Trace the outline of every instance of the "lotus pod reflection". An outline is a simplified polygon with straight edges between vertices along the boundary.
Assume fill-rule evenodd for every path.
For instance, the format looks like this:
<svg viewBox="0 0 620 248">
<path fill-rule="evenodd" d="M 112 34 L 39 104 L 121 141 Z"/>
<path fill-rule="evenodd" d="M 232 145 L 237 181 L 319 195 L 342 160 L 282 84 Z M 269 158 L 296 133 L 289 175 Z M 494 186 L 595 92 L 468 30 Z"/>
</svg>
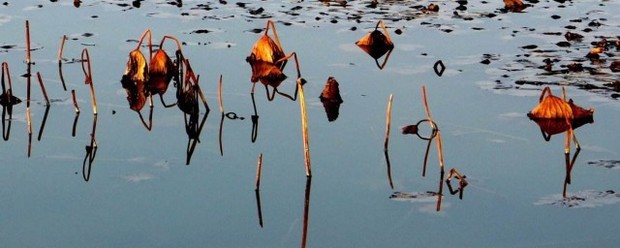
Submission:
<svg viewBox="0 0 620 248">
<path fill-rule="evenodd" d="M 324 107 L 329 121 L 333 121 L 337 119 L 339 115 L 339 108 L 343 101 L 340 94 L 339 89 L 339 83 L 333 77 L 329 77 L 319 98 L 321 101 Z"/>
</svg>

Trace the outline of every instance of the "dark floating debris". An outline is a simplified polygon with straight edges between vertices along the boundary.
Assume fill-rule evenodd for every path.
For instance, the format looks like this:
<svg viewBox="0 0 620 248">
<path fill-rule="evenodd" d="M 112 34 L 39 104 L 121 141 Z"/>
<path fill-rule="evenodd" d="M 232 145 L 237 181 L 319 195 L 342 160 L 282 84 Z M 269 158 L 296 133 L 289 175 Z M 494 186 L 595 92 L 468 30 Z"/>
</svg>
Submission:
<svg viewBox="0 0 620 248">
<path fill-rule="evenodd" d="M 569 41 L 580 40 L 584 38 L 584 36 L 580 34 L 576 33 L 574 33 L 567 31 L 564 36 L 568 42 Z"/>
</svg>

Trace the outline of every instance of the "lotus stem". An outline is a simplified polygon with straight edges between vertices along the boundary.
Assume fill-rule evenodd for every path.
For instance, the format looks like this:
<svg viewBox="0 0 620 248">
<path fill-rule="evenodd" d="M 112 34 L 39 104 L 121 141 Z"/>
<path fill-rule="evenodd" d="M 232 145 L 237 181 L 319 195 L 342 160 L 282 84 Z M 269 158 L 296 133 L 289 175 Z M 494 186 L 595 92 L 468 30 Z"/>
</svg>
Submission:
<svg viewBox="0 0 620 248">
<path fill-rule="evenodd" d="M 93 111 L 94 114 L 97 115 L 97 108 L 96 97 L 93 84 L 92 78 L 91 61 L 90 59 L 88 50 L 86 48 L 82 50 L 81 58 L 82 62 L 82 68 L 85 75 L 85 83 L 89 85 L 90 89 L 91 96 L 91 100 Z M 87 67 L 86 68 L 84 64 L 85 62 L 87 63 Z"/>
<path fill-rule="evenodd" d="M 60 64 L 62 61 L 62 56 L 64 48 L 65 40 L 66 42 L 67 36 L 65 35 L 63 35 L 59 49 L 57 59 Z"/>
<path fill-rule="evenodd" d="M 305 166 L 307 178 L 312 176 L 310 154 L 308 136 L 307 118 L 305 98 L 303 87 L 300 80 L 297 80 L 297 86 L 299 91 L 300 101 L 301 116 L 302 126 L 302 134 L 304 149 Z"/>
<path fill-rule="evenodd" d="M 220 76 L 218 90 L 218 96 L 220 112 L 223 114 L 224 113 L 223 102 L 222 95 L 222 91 L 223 77 L 221 74 Z"/>
<path fill-rule="evenodd" d="M 31 63 L 31 55 L 30 50 L 31 52 L 30 39 L 30 33 L 29 22 L 27 19 L 25 24 L 26 28 L 26 63 L 29 64 Z"/>
<path fill-rule="evenodd" d="M 75 112 L 79 114 L 80 112 L 80 110 L 76 99 L 75 90 L 72 90 L 71 92 L 73 104 L 74 106 Z"/>
<path fill-rule="evenodd" d="M 169 39 L 174 40 L 177 46 L 177 50 L 180 51 L 182 50 L 180 41 L 175 37 L 173 36 L 165 35 L 162 39 L 159 46 L 159 49 L 163 49 L 163 47 L 165 39 Z"/>
<path fill-rule="evenodd" d="M 138 44 L 136 48 L 136 50 L 140 50 L 140 48 L 145 37 L 148 35 L 148 39 L 149 55 L 149 61 L 152 57 L 152 37 L 150 29 L 146 29 L 141 36 L 138 42 Z"/>
<path fill-rule="evenodd" d="M 386 115 L 386 129 L 385 134 L 384 151 L 387 151 L 388 149 L 389 144 L 389 140 L 391 121 L 391 113 L 393 98 L 393 94 L 390 94 L 388 102 L 387 110 Z"/>
<path fill-rule="evenodd" d="M 257 192 L 260 188 L 260 183 L 262 167 L 263 154 L 261 152 L 258 157 L 257 164 L 257 168 L 255 182 L 255 189 Z"/>
<path fill-rule="evenodd" d="M 50 104 L 50 103 L 45 87 L 42 79 L 41 74 L 40 72 L 37 72 L 37 76 L 38 80 L 40 86 L 44 97 L 46 102 L 45 106 L 49 106 Z"/>
</svg>

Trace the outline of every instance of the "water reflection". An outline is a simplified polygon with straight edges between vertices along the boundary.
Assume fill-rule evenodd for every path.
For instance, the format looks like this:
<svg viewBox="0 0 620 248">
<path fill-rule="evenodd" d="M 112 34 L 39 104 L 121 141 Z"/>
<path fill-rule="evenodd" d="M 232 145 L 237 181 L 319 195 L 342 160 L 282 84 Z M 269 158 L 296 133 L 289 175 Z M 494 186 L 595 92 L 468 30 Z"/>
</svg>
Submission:
<svg viewBox="0 0 620 248">
<path fill-rule="evenodd" d="M 394 45 L 384 24 L 383 21 L 379 21 L 376 26 L 374 31 L 370 32 L 355 43 L 361 49 L 368 54 L 375 60 L 376 64 L 379 69 L 383 69 L 387 63 L 391 53 L 394 48 Z M 384 61 L 380 64 L 379 59 L 384 56 L 385 55 Z M 377 29 L 380 27 L 382 28 L 383 32 L 382 32 Z"/>
<path fill-rule="evenodd" d="M 419 138 L 428 142 L 426 148 L 423 164 L 423 169 L 422 176 L 426 176 L 426 165 L 431 144 L 433 139 L 437 139 L 437 154 L 439 165 L 439 180 L 437 192 L 429 191 L 422 193 L 413 193 L 413 194 L 398 192 L 393 193 L 389 198 L 401 200 L 406 199 L 416 199 L 414 200 L 436 197 L 436 212 L 441 210 L 443 195 L 444 180 L 448 187 L 451 195 L 459 193 L 459 199 L 462 199 L 464 190 L 468 184 L 464 176 L 454 168 L 449 171 L 448 176 L 444 178 L 445 174 L 444 167 L 443 150 L 442 146 L 441 133 L 436 122 L 432 119 L 430 109 L 428 105 L 426 90 L 425 86 L 422 86 L 422 97 L 425 110 L 427 117 L 419 121 L 413 125 L 408 125 L 402 128 L 402 133 L 406 135 L 409 134 L 415 135 Z M 430 127 L 430 133 L 426 134 L 422 134 L 420 125 L 424 123 L 428 124 Z M 453 177 L 459 180 L 458 188 L 455 191 L 451 184 L 451 181 Z M 387 147 L 385 150 L 385 157 L 388 164 L 388 174 L 389 172 L 389 157 L 387 154 Z M 391 111 L 388 107 L 388 113 Z M 390 179 L 390 186 L 391 184 L 391 176 Z"/>
<path fill-rule="evenodd" d="M 285 97 L 294 101 L 296 100 L 298 91 L 297 85 L 295 85 L 295 90 L 292 96 L 286 93 L 281 92 L 277 89 L 287 77 L 283 71 L 289 59 L 293 56 L 296 67 L 297 75 L 297 81 L 303 84 L 306 82 L 301 76 L 300 68 L 297 55 L 295 52 L 286 55 L 280 42 L 275 25 L 271 20 L 268 20 L 265 28 L 265 32 L 254 45 L 250 54 L 245 60 L 250 64 L 252 71 L 251 82 L 253 83 L 251 93 L 254 93 L 255 83 L 259 81 L 264 85 L 268 100 L 272 101 L 277 93 Z M 274 38 L 272 39 L 269 35 L 270 27 Z M 274 88 L 270 94 L 268 86 Z"/>
<path fill-rule="evenodd" d="M 3 140 L 8 141 L 9 139 L 12 120 L 13 106 L 20 103 L 22 100 L 14 96 L 12 92 L 12 86 L 10 74 L 9 67 L 7 62 L 3 62 L 1 68 L 1 77 L 2 93 L 0 96 L 0 104 L 3 107 L 2 114 Z M 6 86 L 8 82 L 8 87 Z"/>
<path fill-rule="evenodd" d="M 303 224 L 301 246 L 303 248 L 307 247 L 306 246 L 307 239 L 308 233 L 309 214 L 310 204 L 310 199 L 311 187 L 312 177 L 308 176 L 306 180 L 305 192 L 304 199 Z"/>
<path fill-rule="evenodd" d="M 92 129 L 90 135 L 90 140 L 89 144 L 85 146 L 85 151 L 86 151 L 82 166 L 82 175 L 84 180 L 88 182 L 90 179 L 92 168 L 92 166 L 96 156 L 98 147 L 95 137 L 98 117 L 95 113 L 93 116 L 93 124 Z"/>
<path fill-rule="evenodd" d="M 593 117 L 594 109 L 587 110 L 574 104 L 572 100 L 566 101 L 566 96 L 564 88 L 562 88 L 562 99 L 553 95 L 549 87 L 545 87 L 541 94 L 538 105 L 528 113 L 528 117 L 535 122 L 540 127 L 541 133 L 545 141 L 549 141 L 552 135 L 566 133 L 564 154 L 566 171 L 562 196 L 567 198 L 567 185 L 571 183 L 571 172 L 577 158 L 581 150 L 580 145 L 574 132 L 575 129 L 589 123 L 593 123 Z M 570 153 L 571 139 L 575 145 L 575 153 L 571 159 Z"/>
</svg>

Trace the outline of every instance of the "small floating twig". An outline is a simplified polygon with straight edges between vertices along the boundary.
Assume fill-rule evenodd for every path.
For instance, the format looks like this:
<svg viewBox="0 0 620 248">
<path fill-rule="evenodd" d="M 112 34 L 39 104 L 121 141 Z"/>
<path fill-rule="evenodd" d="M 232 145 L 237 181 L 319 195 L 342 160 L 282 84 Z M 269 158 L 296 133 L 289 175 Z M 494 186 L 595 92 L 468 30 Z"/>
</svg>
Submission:
<svg viewBox="0 0 620 248">
<path fill-rule="evenodd" d="M 307 178 L 312 176 L 310 156 L 308 136 L 307 117 L 306 109 L 305 96 L 301 80 L 297 80 L 297 86 L 299 91 L 300 101 L 301 116 L 302 126 L 302 134 L 304 149 L 305 166 Z"/>
<path fill-rule="evenodd" d="M 394 95 L 390 94 L 387 108 L 386 117 L 386 130 L 385 134 L 384 151 L 387 151 L 388 149 L 389 141 L 390 129 L 391 117 L 391 113 L 393 98 L 393 96 Z"/>
<path fill-rule="evenodd" d="M 37 72 L 37 76 L 38 80 L 40 86 L 44 97 L 46 102 L 45 106 L 50 106 L 50 102 L 48 97 L 47 94 L 40 72 Z"/>
<path fill-rule="evenodd" d="M 262 167 L 262 157 L 263 157 L 262 153 L 260 153 L 257 162 L 257 168 L 255 182 L 255 189 L 257 192 L 260 188 L 260 183 Z"/>
</svg>

